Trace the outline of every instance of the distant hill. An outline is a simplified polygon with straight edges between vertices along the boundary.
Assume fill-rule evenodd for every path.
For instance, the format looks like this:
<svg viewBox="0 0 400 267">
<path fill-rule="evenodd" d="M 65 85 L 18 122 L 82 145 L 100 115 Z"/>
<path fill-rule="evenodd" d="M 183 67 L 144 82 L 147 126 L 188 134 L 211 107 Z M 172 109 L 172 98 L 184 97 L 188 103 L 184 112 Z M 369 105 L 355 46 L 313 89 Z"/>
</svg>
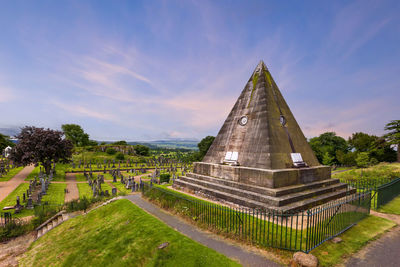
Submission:
<svg viewBox="0 0 400 267">
<path fill-rule="evenodd" d="M 126 142 L 131 145 L 135 145 L 140 144 L 145 145 L 153 149 L 158 148 L 184 149 L 197 150 L 198 150 L 197 143 L 198 145 L 199 141 L 194 139 L 168 139 L 164 140 L 144 141 L 134 141 Z M 104 141 L 107 143 L 114 143 L 111 141 Z M 97 141 L 100 143 L 103 141 Z"/>
<path fill-rule="evenodd" d="M 20 128 L 15 127 L 13 128 L 0 128 L 0 133 L 4 135 L 10 136 L 12 136 L 10 137 L 15 136 L 19 134 L 21 130 Z"/>
</svg>

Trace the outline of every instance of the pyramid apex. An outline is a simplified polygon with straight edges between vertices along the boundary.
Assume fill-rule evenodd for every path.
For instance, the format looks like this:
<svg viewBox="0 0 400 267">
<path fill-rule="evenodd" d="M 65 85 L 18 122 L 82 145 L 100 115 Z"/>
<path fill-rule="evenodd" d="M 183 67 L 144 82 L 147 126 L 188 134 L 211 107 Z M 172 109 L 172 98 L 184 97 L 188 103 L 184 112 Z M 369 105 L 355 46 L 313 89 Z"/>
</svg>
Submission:
<svg viewBox="0 0 400 267">
<path fill-rule="evenodd" d="M 260 60 L 260 61 L 257 66 L 254 72 L 256 72 L 261 73 L 261 72 L 263 69 L 268 70 L 263 60 Z"/>
</svg>

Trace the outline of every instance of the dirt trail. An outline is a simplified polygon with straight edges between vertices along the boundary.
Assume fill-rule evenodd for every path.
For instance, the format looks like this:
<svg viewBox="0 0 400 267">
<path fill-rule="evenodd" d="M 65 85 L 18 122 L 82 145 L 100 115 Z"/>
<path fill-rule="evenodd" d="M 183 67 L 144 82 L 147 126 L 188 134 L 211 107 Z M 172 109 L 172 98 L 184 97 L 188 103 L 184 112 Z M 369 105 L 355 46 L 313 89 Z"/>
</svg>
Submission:
<svg viewBox="0 0 400 267">
<path fill-rule="evenodd" d="M 78 190 L 76 178 L 74 173 L 67 173 L 66 175 L 66 179 L 67 187 L 66 185 L 67 192 L 65 195 L 65 203 L 77 199 L 79 199 L 79 190 Z"/>
<path fill-rule="evenodd" d="M 33 165 L 28 165 L 30 166 L 27 166 L 18 173 L 12 178 L 8 181 L 4 182 L 0 182 L 0 201 L 1 201 L 5 198 L 22 183 L 24 183 L 24 181 L 29 174 L 33 171 L 34 167 Z"/>
<path fill-rule="evenodd" d="M 18 256 L 19 256 L 26 252 L 31 243 L 35 240 L 36 234 L 32 232 L 26 235 L 18 237 L 9 241 L 2 243 L 0 243 L 0 267 L 7 266 L 18 266 Z"/>
</svg>

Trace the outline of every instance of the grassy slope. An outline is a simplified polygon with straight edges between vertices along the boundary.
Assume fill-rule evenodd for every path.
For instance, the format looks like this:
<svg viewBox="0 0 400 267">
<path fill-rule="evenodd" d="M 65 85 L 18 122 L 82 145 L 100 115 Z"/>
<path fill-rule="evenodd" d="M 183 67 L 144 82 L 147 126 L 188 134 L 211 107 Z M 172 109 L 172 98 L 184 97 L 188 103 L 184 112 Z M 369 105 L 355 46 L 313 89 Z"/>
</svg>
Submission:
<svg viewBox="0 0 400 267">
<path fill-rule="evenodd" d="M 25 167 L 16 167 L 18 168 L 14 168 L 10 170 L 7 174 L 0 177 L 0 182 L 7 181 L 8 181 L 12 178 L 24 168 Z"/>
<path fill-rule="evenodd" d="M 21 205 L 24 205 L 23 200 L 23 193 L 29 188 L 29 184 L 25 183 L 22 183 L 2 201 L 0 203 L 0 212 L 3 212 L 2 209 L 7 206 L 14 206 L 16 203 L 16 197 L 20 195 L 20 201 Z M 23 217 L 31 215 L 33 215 L 33 210 L 27 210 L 25 209 L 20 213 L 14 216 L 19 217 Z M 14 213 L 14 210 L 9 210 L 8 212 Z"/>
<path fill-rule="evenodd" d="M 378 237 L 378 236 L 394 226 L 395 226 L 395 223 L 386 219 L 378 217 L 373 216 L 369 216 L 347 231 L 340 236 L 343 240 L 343 242 L 335 244 L 330 241 L 326 242 L 312 251 L 310 252 L 314 255 L 318 257 L 321 266 L 332 266 L 341 262 L 344 258 L 361 249 L 367 242 L 372 240 Z"/>
<path fill-rule="evenodd" d="M 23 255 L 20 262 L 20 266 L 148 266 L 239 266 L 239 264 L 212 250 L 182 235 L 131 203 L 127 200 L 120 200 L 91 212 L 87 215 L 74 218 L 64 223 L 39 239 L 31 246 L 28 252 Z M 164 242 L 169 242 L 169 246 L 161 250 L 156 248 Z"/>
</svg>

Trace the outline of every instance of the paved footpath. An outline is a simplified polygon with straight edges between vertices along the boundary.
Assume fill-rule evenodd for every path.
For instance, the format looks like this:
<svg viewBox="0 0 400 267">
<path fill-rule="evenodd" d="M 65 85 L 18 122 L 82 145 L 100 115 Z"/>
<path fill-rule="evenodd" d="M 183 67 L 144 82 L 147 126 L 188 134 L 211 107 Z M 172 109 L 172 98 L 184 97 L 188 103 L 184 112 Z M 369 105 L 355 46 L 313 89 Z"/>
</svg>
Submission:
<svg viewBox="0 0 400 267">
<path fill-rule="evenodd" d="M 141 194 L 130 195 L 125 197 L 141 208 L 159 219 L 174 229 L 188 237 L 230 258 L 238 260 L 243 266 L 282 266 L 258 254 L 248 251 L 243 248 L 225 241 L 213 234 L 210 234 L 199 230 L 192 225 L 175 216 L 169 214 L 153 204 L 141 198 Z"/>
<path fill-rule="evenodd" d="M 400 266 L 399 260 L 400 248 L 400 226 L 397 225 L 377 240 L 370 243 L 364 248 L 358 252 L 346 262 L 346 266 L 364 267 L 365 266 L 373 267 L 388 266 Z M 400 215 L 385 214 L 379 213 L 371 210 L 371 215 L 382 217 L 393 221 L 400 225 Z"/>
<path fill-rule="evenodd" d="M 74 173 L 67 173 L 66 176 L 66 181 L 67 185 L 66 188 L 68 193 L 65 194 L 65 203 L 68 202 L 69 202 L 75 199 L 79 199 L 79 190 L 78 190 L 76 178 Z"/>
<path fill-rule="evenodd" d="M 4 182 L 0 182 L 0 201 L 1 201 L 5 198 L 22 183 L 23 183 L 27 176 L 33 171 L 34 167 L 33 165 L 28 165 L 30 166 L 27 166 L 18 173 L 12 178 L 8 181 Z"/>
</svg>

